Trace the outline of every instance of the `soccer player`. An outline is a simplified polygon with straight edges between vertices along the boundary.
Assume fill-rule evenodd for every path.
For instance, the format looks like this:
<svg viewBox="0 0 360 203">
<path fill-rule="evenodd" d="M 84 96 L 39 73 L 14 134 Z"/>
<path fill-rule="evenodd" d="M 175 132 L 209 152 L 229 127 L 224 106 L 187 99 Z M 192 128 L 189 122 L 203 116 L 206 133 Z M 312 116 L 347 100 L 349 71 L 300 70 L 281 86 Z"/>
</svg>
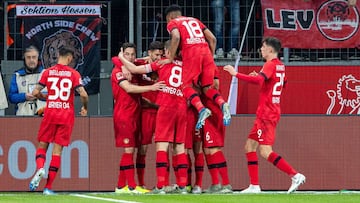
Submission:
<svg viewBox="0 0 360 203">
<path fill-rule="evenodd" d="M 141 94 L 142 98 L 141 124 L 140 146 L 138 148 L 136 159 L 136 171 L 138 179 L 138 183 L 141 187 L 145 188 L 145 183 L 144 179 L 145 175 L 146 160 L 146 156 L 148 145 L 152 143 L 152 139 L 155 132 L 156 115 L 158 107 L 156 104 L 156 99 L 159 91 L 151 91 L 149 92 L 145 92 Z M 148 57 L 144 58 L 135 60 L 134 64 L 138 65 L 142 65 L 146 64 L 160 60 L 164 53 L 164 46 L 162 42 L 156 41 L 150 42 L 148 53 Z M 158 78 L 156 71 L 148 74 L 143 74 L 142 80 L 140 80 L 140 85 L 152 85 Z"/>
<path fill-rule="evenodd" d="M 216 39 L 212 32 L 199 20 L 195 18 L 182 16 L 181 9 L 178 5 L 170 5 L 165 11 L 167 23 L 167 29 L 171 37 L 170 58 L 162 63 L 169 63 L 174 59 L 177 49 L 181 50 L 183 62 L 183 93 L 185 97 L 199 112 L 199 117 L 196 126 L 198 130 L 205 124 L 205 119 L 211 115 L 211 111 L 203 105 L 198 94 L 193 88 L 193 84 L 198 84 L 198 80 L 201 84 L 202 90 L 206 97 L 210 98 L 221 107 L 223 114 L 223 121 L 226 126 L 230 124 L 231 117 L 230 113 L 229 106 L 224 100 L 218 91 L 212 87 L 216 66 L 213 57 L 216 45 Z"/>
<path fill-rule="evenodd" d="M 261 192 L 258 175 L 258 158 L 256 152 L 257 148 L 259 149 L 260 155 L 282 171 L 289 175 L 293 181 L 287 192 L 290 193 L 295 191 L 299 186 L 305 182 L 305 176 L 297 171 L 272 149 L 275 139 L 275 132 L 276 126 L 280 118 L 280 98 L 283 87 L 285 83 L 285 65 L 278 59 L 278 54 L 281 48 L 281 43 L 277 38 L 271 37 L 267 37 L 262 40 L 261 54 L 264 60 L 266 61 L 259 73 L 253 71 L 248 75 L 236 72 L 233 66 L 228 65 L 224 67 L 224 70 L 229 72 L 233 76 L 235 76 L 239 79 L 251 83 L 259 85 L 261 87 L 258 107 L 256 113 L 256 119 L 253 127 L 248 136 L 245 146 L 246 155 L 248 164 L 248 171 L 250 178 L 250 186 L 241 192 L 246 193 L 257 193 Z"/>
<path fill-rule="evenodd" d="M 87 115 L 88 95 L 81 83 L 81 76 L 76 70 L 68 66 L 71 62 L 75 51 L 71 48 L 65 46 L 59 49 L 59 55 L 58 64 L 45 70 L 38 83 L 32 93 L 35 96 L 40 99 L 46 99 L 46 112 L 41 123 L 38 135 L 39 144 L 36 153 L 36 161 L 37 171 L 35 175 L 32 179 L 29 185 L 30 191 L 36 190 L 39 185 L 39 183 L 45 173 L 44 165 L 46 158 L 46 152 L 50 143 L 54 143 L 51 160 L 49 168 L 47 182 L 42 194 L 49 195 L 55 194 L 52 189 L 52 184 L 54 180 L 61 163 L 61 155 L 63 147 L 69 145 L 70 140 L 75 118 L 74 113 L 74 95 L 75 91 L 79 94 L 82 105 L 80 113 L 83 117 Z M 44 95 L 41 91 L 45 87 L 47 88 L 48 94 Z"/>
<path fill-rule="evenodd" d="M 112 90 L 114 99 L 114 109 L 113 116 L 116 146 L 124 148 L 124 150 L 120 162 L 118 181 L 115 191 L 117 193 L 146 193 L 150 191 L 136 185 L 135 178 L 134 163 L 133 156 L 135 149 L 139 144 L 140 119 L 141 107 L 140 103 L 141 93 L 149 91 L 155 91 L 159 90 L 164 86 L 164 82 L 157 82 L 152 85 L 142 86 L 137 85 L 139 82 L 141 75 L 127 75 L 132 79 L 128 79 L 123 72 L 123 66 L 118 57 L 113 57 L 112 59 L 115 66 L 112 72 L 111 77 Z M 124 52 L 124 57 L 131 62 L 134 62 L 136 55 L 136 46 L 132 43 L 125 43 L 121 46 Z"/>
<path fill-rule="evenodd" d="M 165 81 L 166 87 L 160 91 L 156 102 L 159 106 L 159 107 L 156 119 L 155 139 L 156 145 L 156 161 L 157 183 L 156 187 L 152 191 L 152 193 L 161 194 L 165 194 L 165 189 L 168 172 L 167 172 L 169 164 L 168 152 L 169 144 L 173 142 L 173 162 L 177 171 L 175 174 L 178 187 L 176 192 L 179 193 L 186 194 L 187 169 L 188 167 L 187 158 L 184 145 L 186 136 L 186 118 L 187 103 L 181 91 L 182 77 L 182 63 L 178 60 L 174 60 L 170 63 L 163 65 L 157 62 L 140 66 L 136 66 L 128 61 L 119 53 L 120 60 L 134 73 L 140 74 L 157 71 L 159 75 L 159 80 Z M 166 57 L 169 57 L 169 40 L 165 44 L 165 51 Z"/>
</svg>

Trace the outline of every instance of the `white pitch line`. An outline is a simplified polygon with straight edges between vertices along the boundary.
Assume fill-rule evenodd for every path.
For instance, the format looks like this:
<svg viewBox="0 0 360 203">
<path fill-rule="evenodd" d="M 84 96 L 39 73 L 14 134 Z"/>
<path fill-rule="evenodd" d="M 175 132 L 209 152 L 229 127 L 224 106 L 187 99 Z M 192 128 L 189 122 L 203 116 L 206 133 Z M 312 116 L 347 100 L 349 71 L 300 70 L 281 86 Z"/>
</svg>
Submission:
<svg viewBox="0 0 360 203">
<path fill-rule="evenodd" d="M 109 198 L 105 198 L 92 196 L 88 195 L 76 194 L 70 194 L 73 196 L 79 197 L 83 198 L 94 199 L 105 201 L 113 202 L 122 203 L 141 203 L 139 202 L 131 201 L 121 200 Z"/>
</svg>

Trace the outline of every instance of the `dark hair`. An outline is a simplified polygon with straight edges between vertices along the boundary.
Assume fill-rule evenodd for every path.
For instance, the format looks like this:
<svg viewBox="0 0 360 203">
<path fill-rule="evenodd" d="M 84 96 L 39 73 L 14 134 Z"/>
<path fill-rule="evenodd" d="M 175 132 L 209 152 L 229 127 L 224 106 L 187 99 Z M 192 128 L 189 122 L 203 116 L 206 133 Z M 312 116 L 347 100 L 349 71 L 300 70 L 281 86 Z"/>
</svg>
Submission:
<svg viewBox="0 0 360 203">
<path fill-rule="evenodd" d="M 180 6 L 176 4 L 173 4 L 169 6 L 165 9 L 165 15 L 166 17 L 169 13 L 177 11 L 181 13 L 181 8 Z"/>
<path fill-rule="evenodd" d="M 123 50 L 124 50 L 128 48 L 134 48 L 136 51 L 136 45 L 133 43 L 126 42 L 122 44 L 122 46 Z"/>
<path fill-rule="evenodd" d="M 275 37 L 267 37 L 263 39 L 262 42 L 262 43 L 266 43 L 265 44 L 272 47 L 275 51 L 275 52 L 279 53 L 281 49 L 281 43 L 279 39 Z"/>
<path fill-rule="evenodd" d="M 74 48 L 73 48 L 69 46 L 63 46 L 59 48 L 59 56 L 65 56 L 70 55 L 74 56 L 75 51 Z"/>
<path fill-rule="evenodd" d="M 25 56 L 25 53 L 32 51 L 36 51 L 38 54 L 39 52 L 38 48 L 32 45 L 28 46 L 30 47 L 25 48 L 24 53 Z"/>
<path fill-rule="evenodd" d="M 154 41 L 152 42 L 151 42 L 149 46 L 149 50 L 163 50 L 164 48 L 164 44 L 162 42 L 158 41 Z"/>
</svg>

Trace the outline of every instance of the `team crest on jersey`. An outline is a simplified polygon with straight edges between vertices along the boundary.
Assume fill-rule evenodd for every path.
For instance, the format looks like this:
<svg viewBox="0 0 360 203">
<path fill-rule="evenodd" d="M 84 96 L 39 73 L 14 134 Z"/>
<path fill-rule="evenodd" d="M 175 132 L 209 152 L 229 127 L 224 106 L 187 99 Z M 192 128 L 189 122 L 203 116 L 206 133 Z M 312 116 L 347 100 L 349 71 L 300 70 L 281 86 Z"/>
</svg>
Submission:
<svg viewBox="0 0 360 203">
<path fill-rule="evenodd" d="M 330 40 L 337 41 L 342 41 L 346 40 L 350 38 L 357 32 L 359 25 L 359 14 L 355 6 L 350 8 L 346 0 L 331 0 L 329 1 L 325 1 L 320 7 L 317 13 L 317 25 L 319 30 L 323 36 Z"/>
<path fill-rule="evenodd" d="M 350 75 L 344 75 L 340 78 L 339 78 L 336 90 L 328 90 L 326 93 L 330 100 L 330 104 L 327 110 L 326 114 L 360 114 L 360 80 L 356 79 L 353 75 L 349 74 Z"/>
<path fill-rule="evenodd" d="M 125 144 L 129 144 L 129 140 L 130 139 L 126 138 L 124 139 L 123 140 L 124 145 Z"/>
</svg>

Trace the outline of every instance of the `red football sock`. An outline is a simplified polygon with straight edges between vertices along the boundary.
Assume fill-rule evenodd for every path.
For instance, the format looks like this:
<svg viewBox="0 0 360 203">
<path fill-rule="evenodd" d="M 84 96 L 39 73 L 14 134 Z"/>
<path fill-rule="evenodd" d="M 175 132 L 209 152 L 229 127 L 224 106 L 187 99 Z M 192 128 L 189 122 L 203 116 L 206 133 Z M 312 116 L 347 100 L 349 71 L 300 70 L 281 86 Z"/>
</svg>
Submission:
<svg viewBox="0 0 360 203">
<path fill-rule="evenodd" d="M 199 95 L 198 94 L 194 89 L 190 87 L 187 87 L 183 89 L 183 93 L 185 98 L 192 104 L 192 106 L 196 108 L 199 113 L 203 108 L 205 108 L 203 104 L 200 99 Z"/>
<path fill-rule="evenodd" d="M 47 182 L 45 186 L 45 188 L 52 190 L 52 184 L 55 178 L 59 168 L 60 168 L 61 158 L 59 155 L 52 155 L 52 160 L 51 158 L 49 169 Z"/>
<path fill-rule="evenodd" d="M 185 153 L 180 154 L 176 155 L 177 157 L 177 167 L 178 173 L 177 171 L 178 176 L 177 180 L 179 181 L 177 183 L 179 187 L 185 187 L 187 182 L 187 170 L 188 166 L 187 157 Z"/>
<path fill-rule="evenodd" d="M 135 181 L 135 174 L 133 158 L 133 153 L 123 153 L 121 162 L 120 166 L 120 170 L 121 168 L 124 170 L 126 179 L 128 184 L 129 188 L 133 188 L 134 189 L 137 185 Z"/>
<path fill-rule="evenodd" d="M 136 171 L 138 179 L 138 183 L 140 183 L 137 185 L 143 186 L 145 185 L 144 180 L 145 171 L 146 163 L 145 164 L 146 155 L 143 155 L 138 153 L 137 155 L 136 162 Z"/>
<path fill-rule="evenodd" d="M 126 178 L 125 173 L 124 169 L 125 170 L 123 166 L 122 168 L 122 164 L 123 158 L 121 158 L 119 164 L 119 170 L 118 181 L 117 186 L 118 188 L 122 188 L 126 186 Z"/>
<path fill-rule="evenodd" d="M 213 185 L 219 184 L 219 180 L 218 175 L 219 171 L 214 161 L 214 156 L 209 154 L 205 156 L 207 162 L 207 166 L 211 177 L 212 182 L 212 186 Z"/>
<path fill-rule="evenodd" d="M 202 187 L 202 182 L 204 170 L 204 154 L 202 153 L 198 154 L 196 154 L 195 157 L 195 175 L 196 173 L 195 185 L 199 185 L 197 186 Z"/>
<path fill-rule="evenodd" d="M 225 102 L 225 101 L 221 95 L 220 95 L 219 91 L 213 88 L 210 88 L 206 91 L 205 96 L 208 98 L 212 100 L 221 107 Z"/>
<path fill-rule="evenodd" d="M 44 164 L 46 160 L 46 149 L 40 148 L 38 148 L 36 152 L 36 165 L 37 169 L 43 168 L 44 166 Z"/>
<path fill-rule="evenodd" d="M 187 174 L 187 184 L 185 185 L 192 185 L 192 163 L 190 154 L 187 154 L 188 167 Z"/>
<path fill-rule="evenodd" d="M 248 152 L 247 154 L 246 152 L 247 163 L 248 171 L 250 178 L 250 184 L 255 185 L 259 185 L 258 168 L 258 158 L 256 152 Z"/>
<path fill-rule="evenodd" d="M 221 176 L 222 180 L 222 185 L 226 185 L 230 184 L 229 178 L 228 175 L 227 163 L 224 155 L 222 151 L 217 151 L 217 152 L 213 154 L 215 162 L 218 167 L 220 176 Z"/>
<path fill-rule="evenodd" d="M 177 157 L 178 156 L 174 155 L 172 157 L 172 165 L 174 172 L 174 174 L 176 178 L 176 182 L 180 181 L 178 179 L 179 176 L 178 175 L 177 161 Z"/>
<path fill-rule="evenodd" d="M 166 185 L 166 180 L 168 165 L 168 153 L 165 151 L 157 151 L 156 156 L 156 165 L 157 183 L 157 188 L 161 188 Z"/>
<path fill-rule="evenodd" d="M 286 173 L 290 176 L 292 177 L 293 176 L 297 173 L 283 158 L 274 152 L 273 152 L 269 155 L 268 160 L 269 162 L 273 163 L 274 167 L 275 166 L 282 171 Z"/>
</svg>

